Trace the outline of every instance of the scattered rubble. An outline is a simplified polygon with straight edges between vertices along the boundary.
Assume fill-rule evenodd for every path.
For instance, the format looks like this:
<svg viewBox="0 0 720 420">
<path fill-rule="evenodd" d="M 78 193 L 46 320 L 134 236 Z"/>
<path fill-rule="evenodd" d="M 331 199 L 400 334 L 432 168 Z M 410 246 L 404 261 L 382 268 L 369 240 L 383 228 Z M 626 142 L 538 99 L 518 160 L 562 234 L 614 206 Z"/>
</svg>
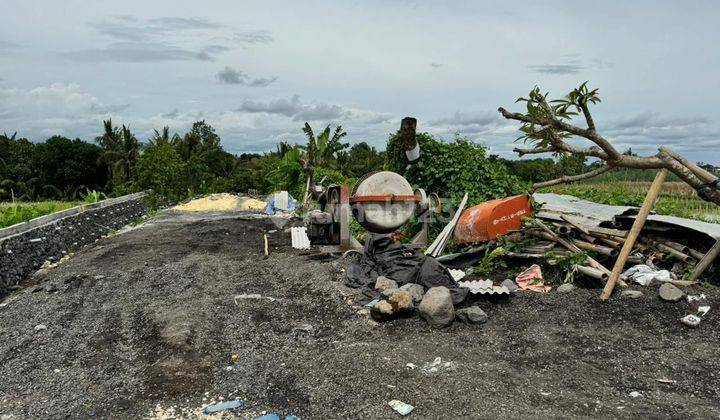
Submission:
<svg viewBox="0 0 720 420">
<path fill-rule="evenodd" d="M 685 293 L 677 287 L 672 284 L 668 283 L 663 283 L 660 287 L 658 292 L 661 299 L 670 302 L 677 302 L 681 300 L 685 295 Z"/>
<path fill-rule="evenodd" d="M 379 276 L 376 281 L 375 286 L 374 288 L 379 291 L 382 292 L 386 290 L 393 289 L 397 289 L 399 285 L 395 281 L 383 276 Z"/>
<path fill-rule="evenodd" d="M 561 285 L 555 290 L 559 293 L 567 293 L 572 292 L 575 288 L 575 286 L 571 283 L 566 283 Z"/>
<path fill-rule="evenodd" d="M 501 282 L 501 286 L 502 286 L 508 289 L 510 293 L 515 293 L 519 288 L 517 284 L 511 279 L 506 279 Z"/>
<path fill-rule="evenodd" d="M 425 293 L 424 287 L 421 285 L 413 283 L 409 283 L 400 287 L 400 290 L 406 291 L 411 297 L 413 301 L 413 303 L 418 304 L 421 302 L 423 297 Z"/>
<path fill-rule="evenodd" d="M 408 314 L 412 312 L 414 308 L 412 296 L 408 292 L 395 288 L 383 290 L 382 296 L 384 297 L 371 307 L 370 312 L 374 319 L 379 320 L 384 320 Z"/>
<path fill-rule="evenodd" d="M 487 322 L 488 318 L 487 314 L 483 310 L 477 306 L 470 306 L 472 307 L 463 308 L 459 309 L 455 312 L 457 319 L 463 322 L 473 324 L 482 324 Z"/>
<path fill-rule="evenodd" d="M 644 295 L 642 291 L 634 290 L 625 290 L 621 292 L 620 297 L 624 299 L 638 299 L 643 297 Z"/>
<path fill-rule="evenodd" d="M 405 416 L 409 414 L 414 410 L 414 406 L 411 405 L 398 400 L 392 400 L 387 404 L 389 404 L 391 408 L 403 416 Z"/>
</svg>

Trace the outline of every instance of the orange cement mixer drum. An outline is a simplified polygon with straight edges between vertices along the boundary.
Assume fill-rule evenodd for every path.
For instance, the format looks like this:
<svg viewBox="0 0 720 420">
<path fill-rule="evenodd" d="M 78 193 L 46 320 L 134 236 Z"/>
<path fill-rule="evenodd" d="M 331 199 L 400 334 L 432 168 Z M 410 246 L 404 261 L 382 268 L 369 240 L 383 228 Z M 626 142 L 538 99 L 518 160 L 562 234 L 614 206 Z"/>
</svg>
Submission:
<svg viewBox="0 0 720 420">
<path fill-rule="evenodd" d="M 474 206 L 463 211 L 459 219 L 454 232 L 455 243 L 470 243 L 488 241 L 510 232 L 517 231 L 522 227 L 522 217 L 531 217 L 532 211 L 528 195 L 520 195 L 490 201 Z"/>
</svg>

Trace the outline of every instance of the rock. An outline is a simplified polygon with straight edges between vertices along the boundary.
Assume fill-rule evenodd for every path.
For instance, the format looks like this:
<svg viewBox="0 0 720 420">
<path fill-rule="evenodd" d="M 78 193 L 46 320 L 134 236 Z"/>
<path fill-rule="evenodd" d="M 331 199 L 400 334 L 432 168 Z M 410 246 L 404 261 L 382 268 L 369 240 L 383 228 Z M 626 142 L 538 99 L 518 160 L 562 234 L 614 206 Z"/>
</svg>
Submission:
<svg viewBox="0 0 720 420">
<path fill-rule="evenodd" d="M 671 302 L 676 302 L 680 300 L 684 297 L 684 292 L 672 284 L 670 283 L 663 283 L 659 289 L 659 294 L 660 298 L 666 301 Z"/>
<path fill-rule="evenodd" d="M 620 297 L 623 299 L 638 299 L 642 297 L 644 295 L 642 291 L 634 290 L 626 290 L 621 292 Z"/>
<path fill-rule="evenodd" d="M 46 328 L 48 327 L 44 324 L 39 324 L 34 327 L 35 332 L 36 331 L 40 331 L 48 329 Z"/>
<path fill-rule="evenodd" d="M 436 328 L 442 328 L 451 324 L 455 317 L 455 313 L 451 295 L 449 289 L 442 286 L 430 288 L 425 294 L 418 308 L 420 316 L 426 320 L 431 327 Z"/>
<path fill-rule="evenodd" d="M 472 306 L 466 308 L 458 309 L 455 313 L 456 317 L 461 321 L 466 323 L 475 324 L 482 324 L 487 322 L 488 318 L 487 314 L 483 310 L 477 306 Z"/>
<path fill-rule="evenodd" d="M 643 395 L 639 392 L 637 391 L 633 391 L 629 393 L 629 396 L 633 398 L 637 398 Z"/>
<path fill-rule="evenodd" d="M 505 286 L 511 293 L 515 293 L 519 288 L 515 282 L 513 280 L 509 279 L 505 279 L 501 284 L 501 286 Z"/>
<path fill-rule="evenodd" d="M 377 320 L 384 320 L 393 318 L 411 312 L 414 308 L 413 302 L 412 298 L 408 292 L 396 288 L 383 291 L 384 298 L 371 307 L 370 312 L 371 316 Z"/>
<path fill-rule="evenodd" d="M 425 293 L 424 287 L 421 285 L 413 283 L 408 283 L 399 288 L 401 290 L 406 291 L 411 296 L 414 303 L 420 303 Z"/>
<path fill-rule="evenodd" d="M 567 293 L 572 292 L 575 288 L 576 287 L 572 284 L 570 283 L 566 283 L 560 286 L 556 289 L 558 293 Z"/>
<path fill-rule="evenodd" d="M 46 292 L 51 293 L 58 291 L 58 290 L 57 286 L 53 283 L 47 283 L 44 288 Z"/>
<path fill-rule="evenodd" d="M 383 276 L 379 276 L 376 281 L 375 285 L 375 289 L 381 291 L 381 292 L 385 290 L 392 289 L 397 289 L 398 287 L 397 283 L 395 281 Z"/>
<path fill-rule="evenodd" d="M 694 328 L 695 328 L 700 324 L 701 318 L 695 315 L 689 314 L 691 315 L 687 315 L 680 320 L 683 324 L 689 327 Z"/>
</svg>

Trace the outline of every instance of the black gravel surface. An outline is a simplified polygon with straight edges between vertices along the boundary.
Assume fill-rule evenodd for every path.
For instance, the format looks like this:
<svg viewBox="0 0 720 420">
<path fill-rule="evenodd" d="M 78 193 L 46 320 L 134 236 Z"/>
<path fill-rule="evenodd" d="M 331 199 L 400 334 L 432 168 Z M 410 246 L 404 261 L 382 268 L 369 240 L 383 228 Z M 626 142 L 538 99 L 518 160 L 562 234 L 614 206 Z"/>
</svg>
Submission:
<svg viewBox="0 0 720 420">
<path fill-rule="evenodd" d="M 490 317 L 482 327 L 457 323 L 443 330 L 432 330 L 417 316 L 379 324 L 370 320 L 358 304 L 363 297 L 342 285 L 344 261 L 315 259 L 289 247 L 289 236 L 281 231 L 269 232 L 270 256 L 262 258 L 263 233 L 276 229 L 270 222 L 232 214 L 188 214 L 165 212 L 136 229 L 101 240 L 59 266 L 39 273 L 0 303 L 0 419 L 53 418 L 192 418 L 209 403 L 240 398 L 245 407 L 221 413 L 218 417 L 254 418 L 265 411 L 311 419 L 360 418 L 401 418 L 387 404 L 394 398 L 416 406 L 408 418 L 718 418 L 720 414 L 720 362 L 718 358 L 718 288 L 696 287 L 687 291 L 707 294 L 713 308 L 696 330 L 680 324 L 688 304 L 660 302 L 655 288 L 646 289 L 642 299 L 598 301 L 599 290 L 579 288 L 569 294 L 520 292 L 508 300 L 478 302 Z"/>
</svg>

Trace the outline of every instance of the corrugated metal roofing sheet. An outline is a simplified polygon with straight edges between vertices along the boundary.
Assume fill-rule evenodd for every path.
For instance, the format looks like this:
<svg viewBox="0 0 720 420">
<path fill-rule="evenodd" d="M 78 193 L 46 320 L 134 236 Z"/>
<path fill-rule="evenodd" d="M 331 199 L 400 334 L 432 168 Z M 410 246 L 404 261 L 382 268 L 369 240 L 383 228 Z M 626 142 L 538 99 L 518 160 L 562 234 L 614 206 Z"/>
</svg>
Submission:
<svg viewBox="0 0 720 420">
<path fill-rule="evenodd" d="M 573 196 L 550 193 L 535 193 L 533 197 L 537 203 L 542 204 L 541 210 L 537 213 L 537 217 L 561 220 L 559 214 L 570 215 L 581 223 L 593 226 L 598 226 L 603 222 L 612 222 L 617 218 L 634 218 L 640 208 L 629 206 L 615 206 L 596 203 L 578 198 Z M 677 217 L 652 214 L 646 219 L 658 225 L 668 225 L 688 229 L 700 234 L 708 235 L 716 240 L 720 240 L 720 224 L 712 223 Z"/>
<path fill-rule="evenodd" d="M 505 294 L 510 295 L 509 289 L 505 286 L 494 286 L 492 280 L 475 280 L 471 281 L 462 281 L 457 284 L 461 287 L 469 289 L 469 292 L 473 294 L 483 294 L 481 295 L 490 294 L 490 295 L 497 294 L 503 295 Z"/>
</svg>

